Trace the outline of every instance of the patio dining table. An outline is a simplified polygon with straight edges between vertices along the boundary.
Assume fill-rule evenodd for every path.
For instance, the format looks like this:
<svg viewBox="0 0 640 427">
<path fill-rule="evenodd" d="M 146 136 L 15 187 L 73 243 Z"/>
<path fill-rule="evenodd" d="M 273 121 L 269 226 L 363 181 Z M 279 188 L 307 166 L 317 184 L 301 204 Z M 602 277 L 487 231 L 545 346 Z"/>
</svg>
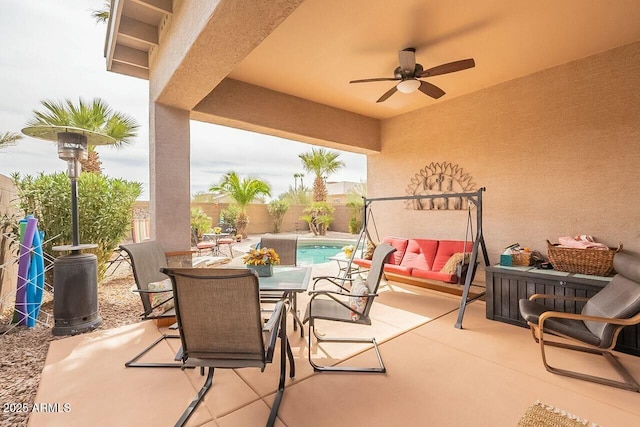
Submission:
<svg viewBox="0 0 640 427">
<path fill-rule="evenodd" d="M 259 277 L 259 288 L 261 292 L 282 292 L 283 298 L 288 299 L 292 302 L 290 308 L 295 324 L 300 325 L 301 337 L 303 334 L 303 325 L 297 313 L 297 301 L 296 294 L 307 290 L 311 277 L 311 266 L 274 266 L 273 271 L 273 275 L 268 277 Z"/>
</svg>

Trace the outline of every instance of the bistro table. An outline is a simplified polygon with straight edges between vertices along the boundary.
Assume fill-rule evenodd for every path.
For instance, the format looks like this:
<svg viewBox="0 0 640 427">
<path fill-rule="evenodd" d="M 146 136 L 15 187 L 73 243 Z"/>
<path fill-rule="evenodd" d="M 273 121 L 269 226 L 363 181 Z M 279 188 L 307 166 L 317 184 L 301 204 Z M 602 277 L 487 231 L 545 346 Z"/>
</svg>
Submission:
<svg viewBox="0 0 640 427">
<path fill-rule="evenodd" d="M 349 263 L 352 261 L 351 256 L 347 256 L 344 252 L 340 252 L 334 256 L 327 257 L 328 260 L 336 261 L 338 265 L 339 271 L 338 276 L 341 276 L 344 271 L 344 277 L 349 278 L 351 277 L 352 273 L 360 272 L 360 268 L 357 264 Z"/>
<path fill-rule="evenodd" d="M 268 277 L 259 277 L 259 287 L 261 292 L 282 292 L 284 298 L 288 299 L 292 302 L 290 309 L 295 323 L 299 324 L 301 331 L 301 336 L 303 336 L 303 325 L 297 313 L 297 294 L 307 290 L 311 277 L 311 267 L 307 266 L 279 266 L 275 265 L 273 269 L 273 275 Z"/>
<path fill-rule="evenodd" d="M 212 249 L 212 255 L 220 255 L 220 251 L 218 242 L 220 238 L 229 237 L 231 233 L 203 233 L 202 236 L 204 241 L 213 241 L 214 245 Z"/>
</svg>

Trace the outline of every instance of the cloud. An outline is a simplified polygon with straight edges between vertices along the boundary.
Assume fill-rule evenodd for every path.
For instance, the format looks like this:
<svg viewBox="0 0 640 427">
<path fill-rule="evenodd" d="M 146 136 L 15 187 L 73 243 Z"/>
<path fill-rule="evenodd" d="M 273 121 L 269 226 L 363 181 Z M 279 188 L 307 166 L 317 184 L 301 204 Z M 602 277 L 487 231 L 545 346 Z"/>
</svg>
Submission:
<svg viewBox="0 0 640 427">
<path fill-rule="evenodd" d="M 0 101 L 0 132 L 19 132 L 32 117 L 32 110 L 41 108 L 40 100 L 86 99 L 103 98 L 113 109 L 133 116 L 141 126 L 133 144 L 118 150 L 101 147 L 99 151 L 105 175 L 142 182 L 144 190 L 141 198 L 149 199 L 149 133 L 148 82 L 119 74 L 107 72 L 103 55 L 106 25 L 94 23 L 89 11 L 102 8 L 103 0 L 75 0 L 55 1 L 29 0 L 2 0 L 2 12 L 0 16 L 0 39 L 4 41 L 0 54 L 0 75 L 2 86 Z M 298 155 L 311 149 L 311 145 L 270 136 L 204 123 L 191 121 L 191 193 L 205 191 L 213 184 L 218 182 L 224 173 L 234 170 L 242 176 L 253 175 L 270 182 L 275 196 L 284 192 L 293 184 L 293 173 L 304 172 Z M 0 150 L 0 173 L 6 175 L 17 170 L 23 174 L 52 173 L 66 170 L 66 164 L 58 158 L 54 143 L 26 138 L 17 145 Z M 329 179 L 336 180 L 362 181 L 366 179 L 366 160 L 364 155 L 343 152 L 340 157 L 348 165 Z M 311 184 L 313 177 L 307 174 L 304 181 Z"/>
</svg>

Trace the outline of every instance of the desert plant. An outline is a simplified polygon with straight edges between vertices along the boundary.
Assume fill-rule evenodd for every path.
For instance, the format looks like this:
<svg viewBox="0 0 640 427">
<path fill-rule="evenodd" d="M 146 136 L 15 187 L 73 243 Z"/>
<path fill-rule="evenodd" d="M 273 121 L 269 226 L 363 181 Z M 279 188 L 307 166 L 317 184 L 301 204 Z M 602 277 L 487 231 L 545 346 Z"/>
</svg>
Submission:
<svg viewBox="0 0 640 427">
<path fill-rule="evenodd" d="M 268 205 L 267 209 L 273 220 L 274 229 L 274 233 L 279 233 L 285 214 L 289 208 L 289 204 L 286 200 L 278 199 L 270 202 Z"/>
<path fill-rule="evenodd" d="M 234 224 L 240 210 L 238 206 L 234 204 L 229 204 L 226 208 L 221 210 L 221 222 L 225 224 Z"/>
<path fill-rule="evenodd" d="M 201 208 L 191 208 L 190 215 L 190 223 L 191 227 L 195 230 L 196 234 L 199 239 L 201 238 L 203 233 L 209 232 L 211 228 L 212 224 L 212 218 L 205 213 Z"/>
<path fill-rule="evenodd" d="M 80 242 L 97 244 L 98 248 L 91 250 L 98 258 L 98 278 L 102 280 L 106 267 L 106 263 L 111 256 L 114 248 L 131 232 L 132 208 L 135 201 L 141 193 L 141 183 L 133 182 L 92 173 L 81 175 L 78 180 L 78 205 Z M 32 214 L 38 219 L 39 230 L 44 231 L 46 238 L 42 249 L 54 259 L 60 252 L 53 252 L 52 246 L 72 244 L 70 181 L 65 173 L 59 173 L 47 175 L 42 173 L 35 177 L 28 175 L 22 177 L 15 172 L 12 176 L 20 200 L 18 207 L 25 215 Z"/>
<path fill-rule="evenodd" d="M 325 235 L 328 228 L 333 219 L 332 215 L 335 210 L 334 208 L 325 202 L 315 202 L 303 211 L 307 214 L 300 217 L 300 218 L 308 223 L 311 231 L 316 235 Z"/>
<path fill-rule="evenodd" d="M 104 1 L 102 9 L 95 9 L 91 10 L 91 17 L 98 23 L 107 23 L 110 15 L 111 7 L 111 1 Z"/>
<path fill-rule="evenodd" d="M 309 172 L 313 172 L 315 176 L 313 187 L 313 202 L 320 202 L 326 201 L 327 195 L 325 180 L 327 176 L 334 173 L 339 169 L 345 166 L 344 162 L 338 159 L 339 153 L 327 150 L 323 148 L 313 148 L 311 152 L 300 154 L 299 157 L 302 160 L 304 169 Z"/>
<path fill-rule="evenodd" d="M 301 185 L 295 187 L 289 186 L 287 192 L 281 194 L 278 198 L 287 201 L 291 205 L 309 205 L 312 201 L 312 197 L 311 190 Z"/>
<path fill-rule="evenodd" d="M 262 195 L 270 196 L 271 190 L 269 184 L 255 177 L 247 177 L 241 180 L 237 173 L 232 171 L 225 174 L 221 179 L 220 183 L 211 187 L 210 191 L 223 193 L 234 199 L 239 208 L 239 214 L 236 216 L 235 225 L 237 232 L 246 238 L 246 229 L 249 219 L 246 213 L 246 209 L 248 204 L 258 197 Z"/>
<path fill-rule="evenodd" d="M 362 228 L 364 201 L 364 197 L 366 194 L 366 184 L 362 183 L 357 185 L 348 192 L 346 206 L 350 209 L 349 232 L 356 235 Z"/>
<path fill-rule="evenodd" d="M 69 98 L 62 102 L 57 102 L 50 100 L 44 100 L 40 102 L 44 108 L 42 111 L 33 111 L 34 117 L 26 124 L 30 126 L 52 125 L 57 126 L 71 126 L 92 131 L 115 138 L 114 146 L 118 148 L 131 143 L 132 139 L 136 137 L 138 125 L 133 117 L 112 110 L 104 100 L 97 98 L 89 102 L 79 98 L 78 104 L 74 104 Z M 101 162 L 94 145 L 88 145 L 88 158 L 81 161 L 82 169 L 87 172 L 101 173 Z"/>
<path fill-rule="evenodd" d="M 19 240 L 19 220 L 15 214 L 3 213 L 0 217 L 0 266 L 8 265 L 9 264 L 8 260 L 18 256 Z M 5 268 L 0 267 L 0 295 L 2 295 L 3 282 L 4 280 Z M 0 312 L 3 307 L 0 301 Z"/>
<path fill-rule="evenodd" d="M 3 132 L 5 133 L 0 133 L 0 148 L 7 147 L 15 144 L 15 143 L 23 138 L 20 134 L 13 132 Z"/>
</svg>

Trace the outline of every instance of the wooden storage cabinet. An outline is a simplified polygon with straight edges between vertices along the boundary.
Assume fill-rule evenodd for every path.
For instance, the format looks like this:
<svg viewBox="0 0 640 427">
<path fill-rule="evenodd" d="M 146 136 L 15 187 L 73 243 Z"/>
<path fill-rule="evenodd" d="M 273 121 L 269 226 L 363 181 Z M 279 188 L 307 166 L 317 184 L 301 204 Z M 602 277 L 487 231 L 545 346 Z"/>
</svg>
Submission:
<svg viewBox="0 0 640 427">
<path fill-rule="evenodd" d="M 525 299 L 536 293 L 540 293 L 565 296 L 591 297 L 601 289 L 610 281 L 611 277 L 590 276 L 559 272 L 551 270 L 541 270 L 530 267 L 509 267 L 494 266 L 486 268 L 486 318 L 528 328 L 527 322 L 520 316 L 518 305 L 519 299 Z M 622 329 L 615 350 L 640 356 L 640 326 L 632 326 Z M 554 311 L 580 313 L 583 307 L 583 302 L 566 301 L 545 299 L 540 301 Z"/>
</svg>

